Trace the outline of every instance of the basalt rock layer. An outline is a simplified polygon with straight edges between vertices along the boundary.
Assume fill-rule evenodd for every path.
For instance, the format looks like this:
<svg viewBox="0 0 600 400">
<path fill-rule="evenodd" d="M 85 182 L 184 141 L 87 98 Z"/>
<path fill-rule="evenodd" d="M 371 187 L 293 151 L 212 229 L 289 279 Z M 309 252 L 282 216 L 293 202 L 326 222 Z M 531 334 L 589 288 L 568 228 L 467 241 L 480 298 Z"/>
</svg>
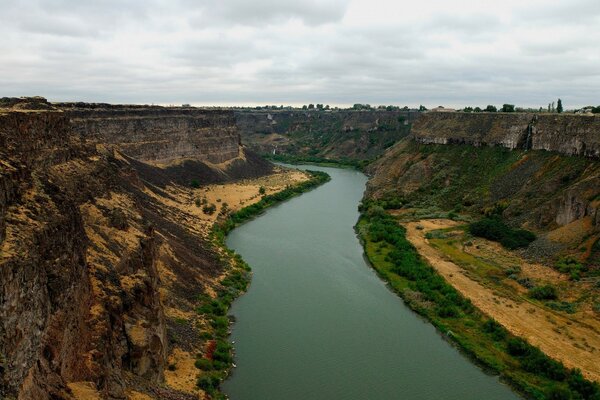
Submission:
<svg viewBox="0 0 600 400">
<path fill-rule="evenodd" d="M 499 212 L 509 223 L 536 231 L 540 237 L 528 250 L 535 259 L 568 255 L 583 261 L 600 259 L 600 141 L 600 118 L 592 116 L 545 114 L 465 113 L 432 113 L 424 113 L 413 125 L 411 135 L 399 142 L 368 168 L 373 177 L 368 186 L 368 195 L 381 198 L 400 197 L 408 205 L 425 209 L 467 212 L 475 216 Z"/>
<path fill-rule="evenodd" d="M 574 155 L 590 157 L 600 157 L 600 118 L 592 115 L 558 114 L 496 113 L 452 113 L 430 112 L 422 115 L 416 120 L 412 128 L 412 135 L 416 141 L 423 143 L 448 144 L 468 144 L 476 146 L 502 146 L 510 149 L 541 150 L 552 151 L 567 155 Z"/>
<path fill-rule="evenodd" d="M 173 207 L 172 192 L 181 192 L 193 200 L 188 188 L 179 186 L 173 178 L 175 173 L 188 174 L 184 180 L 197 179 L 200 184 L 230 180 L 234 177 L 259 176 L 271 170 L 268 164 L 243 152 L 229 112 L 168 112 L 164 110 L 60 111 L 35 100 L 36 111 L 0 111 L 0 399 L 77 399 L 87 392 L 104 399 L 126 399 L 130 389 L 135 388 L 156 398 L 175 399 L 194 398 L 163 386 L 168 354 L 176 344 L 174 329 L 180 329 L 165 313 L 167 307 L 194 314 L 195 301 L 226 268 L 223 259 L 203 233 L 195 228 L 188 215 Z M 187 160 L 168 167 L 158 167 L 133 157 L 145 160 L 166 162 L 183 156 Z"/>
<path fill-rule="evenodd" d="M 256 152 L 264 154 L 280 154 L 304 157 L 310 156 L 340 160 L 369 160 L 382 154 L 384 150 L 409 133 L 411 124 L 420 113 L 401 110 L 390 111 L 382 110 L 361 111 L 347 110 L 312 110 L 308 111 L 292 110 L 245 110 L 235 112 L 236 122 L 245 143 Z"/>
</svg>

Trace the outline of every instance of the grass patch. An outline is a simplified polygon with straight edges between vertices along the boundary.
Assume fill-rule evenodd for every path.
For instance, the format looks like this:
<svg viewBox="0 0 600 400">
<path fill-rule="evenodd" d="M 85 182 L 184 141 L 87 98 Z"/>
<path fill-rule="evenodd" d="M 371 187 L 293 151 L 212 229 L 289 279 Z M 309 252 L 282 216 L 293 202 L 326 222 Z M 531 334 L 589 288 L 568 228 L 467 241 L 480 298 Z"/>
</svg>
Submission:
<svg viewBox="0 0 600 400">
<path fill-rule="evenodd" d="M 498 218 L 485 218 L 481 220 L 470 224 L 468 229 L 471 234 L 475 236 L 498 242 L 507 249 L 516 249 L 529 246 L 528 245 L 537 238 L 532 232 L 522 229 L 513 229 L 507 225 Z"/>
<path fill-rule="evenodd" d="M 568 369 L 558 362 L 548 357 L 537 348 L 506 331 L 502 326 L 479 311 L 449 284 L 430 266 L 421 258 L 416 250 L 406 238 L 406 231 L 396 220 L 373 202 L 367 202 L 361 206 L 361 216 L 357 228 L 363 242 L 366 254 L 372 266 L 406 302 L 408 306 L 431 321 L 440 331 L 444 333 L 466 353 L 479 363 L 496 372 L 527 397 L 535 399 L 600 399 L 600 388 L 598 384 L 585 380 L 579 371 Z"/>
</svg>

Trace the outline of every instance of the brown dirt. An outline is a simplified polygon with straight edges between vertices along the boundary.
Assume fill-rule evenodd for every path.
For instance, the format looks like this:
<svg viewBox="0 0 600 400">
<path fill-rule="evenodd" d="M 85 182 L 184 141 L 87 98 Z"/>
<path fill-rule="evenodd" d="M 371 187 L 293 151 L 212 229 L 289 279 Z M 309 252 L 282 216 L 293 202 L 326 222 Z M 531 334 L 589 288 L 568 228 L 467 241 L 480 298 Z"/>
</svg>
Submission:
<svg viewBox="0 0 600 400">
<path fill-rule="evenodd" d="M 91 382 L 72 382 L 67 385 L 71 390 L 73 394 L 74 399 L 79 400 L 101 400 L 102 398 L 100 394 L 96 389 L 94 384 Z"/>
<path fill-rule="evenodd" d="M 437 219 L 406 223 L 408 240 L 415 246 L 420 254 L 451 284 L 466 297 L 470 299 L 476 307 L 495 319 L 512 333 L 525 339 L 551 357 L 561 361 L 568 367 L 581 369 L 583 374 L 589 379 L 600 382 L 600 323 L 597 319 L 581 313 L 570 316 L 547 309 L 540 305 L 527 301 L 517 301 L 504 297 L 499 293 L 469 278 L 460 266 L 447 260 L 443 254 L 431 246 L 425 236 L 428 231 L 456 226 L 454 221 Z M 533 273 L 547 277 L 557 273 L 547 267 L 539 266 L 527 267 Z M 425 229 L 416 229 L 419 225 Z"/>
<path fill-rule="evenodd" d="M 231 212 L 260 201 L 259 187 L 264 187 L 267 195 L 283 190 L 287 185 L 291 185 L 310 179 L 305 172 L 277 167 L 273 174 L 259 178 L 239 181 L 235 183 L 207 185 L 197 189 L 189 189 L 178 186 L 169 186 L 164 189 L 168 196 L 162 196 L 150 191 L 145 192 L 173 211 L 169 214 L 178 216 L 174 222 L 207 238 L 225 202 Z M 175 366 L 174 371 L 165 370 L 166 384 L 173 389 L 192 394 L 202 398 L 202 392 L 197 389 L 195 383 L 200 372 L 195 366 L 196 354 L 203 351 L 198 346 L 199 342 L 191 341 L 186 348 L 180 343 L 173 348 L 169 356 L 169 363 Z M 170 263 L 159 261 L 157 267 L 163 283 L 161 287 L 161 298 L 165 306 L 165 313 L 168 318 L 188 321 L 191 326 L 203 325 L 207 323 L 194 311 L 194 305 L 191 301 L 186 304 L 173 302 L 178 283 L 182 279 L 169 267 Z M 213 277 L 203 277 L 203 292 L 215 296 L 214 288 L 226 273 Z M 204 197 L 218 208 L 213 215 L 206 215 L 195 203 L 195 199 Z M 167 257 L 176 258 L 176 254 L 170 246 L 164 244 L 159 251 Z"/>
<path fill-rule="evenodd" d="M 165 370 L 165 380 L 167 385 L 174 389 L 189 393 L 197 394 L 200 399 L 201 397 L 201 391 L 196 388 L 196 379 L 199 374 L 199 370 L 195 366 L 195 355 L 177 348 L 176 347 L 169 358 L 169 364 L 175 366 L 175 371 Z"/>
</svg>

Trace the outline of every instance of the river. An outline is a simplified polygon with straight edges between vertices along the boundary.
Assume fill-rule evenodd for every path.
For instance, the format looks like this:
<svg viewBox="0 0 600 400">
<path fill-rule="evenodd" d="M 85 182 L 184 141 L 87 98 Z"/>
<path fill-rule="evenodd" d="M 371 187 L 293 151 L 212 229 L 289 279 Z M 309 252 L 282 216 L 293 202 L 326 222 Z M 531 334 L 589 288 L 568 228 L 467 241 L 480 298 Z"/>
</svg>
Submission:
<svg viewBox="0 0 600 400">
<path fill-rule="evenodd" d="M 319 188 L 270 209 L 263 215 L 231 232 L 227 240 L 228 246 L 243 256 L 253 269 L 253 280 L 248 292 L 236 301 L 230 311 L 236 318 L 231 339 L 235 342 L 237 367 L 222 387 L 231 400 L 355 400 L 403 399 L 410 400 L 463 400 L 476 399 L 497 400 L 520 399 L 508 387 L 473 364 L 440 336 L 434 327 L 407 308 L 399 297 L 391 292 L 364 260 L 362 248 L 353 228 L 359 216 L 357 207 L 362 197 L 367 179 L 365 175 L 355 170 L 306 166 L 305 168 L 326 171 L 333 179 Z"/>
</svg>

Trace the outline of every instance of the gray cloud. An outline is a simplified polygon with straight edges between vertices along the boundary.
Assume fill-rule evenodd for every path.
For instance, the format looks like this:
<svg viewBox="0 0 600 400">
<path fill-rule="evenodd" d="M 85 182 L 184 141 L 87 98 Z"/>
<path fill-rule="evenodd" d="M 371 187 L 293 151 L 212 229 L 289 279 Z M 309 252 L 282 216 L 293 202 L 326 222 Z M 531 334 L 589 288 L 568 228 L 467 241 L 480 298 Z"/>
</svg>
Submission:
<svg viewBox="0 0 600 400">
<path fill-rule="evenodd" d="M 564 0 L 550 4 L 541 0 L 478 1 L 458 0 L 443 3 L 433 0 L 415 2 L 387 0 L 330 0 L 295 2 L 271 0 L 222 0 L 155 0 L 119 1 L 31 0 L 7 3 L 0 15 L 0 55 L 0 96 L 43 95 L 52 99 L 143 103 L 252 104 L 353 103 L 461 106 L 512 103 L 527 106 L 542 106 L 560 96 L 568 107 L 600 103 L 598 96 L 600 85 L 600 3 L 596 0 Z"/>
</svg>

